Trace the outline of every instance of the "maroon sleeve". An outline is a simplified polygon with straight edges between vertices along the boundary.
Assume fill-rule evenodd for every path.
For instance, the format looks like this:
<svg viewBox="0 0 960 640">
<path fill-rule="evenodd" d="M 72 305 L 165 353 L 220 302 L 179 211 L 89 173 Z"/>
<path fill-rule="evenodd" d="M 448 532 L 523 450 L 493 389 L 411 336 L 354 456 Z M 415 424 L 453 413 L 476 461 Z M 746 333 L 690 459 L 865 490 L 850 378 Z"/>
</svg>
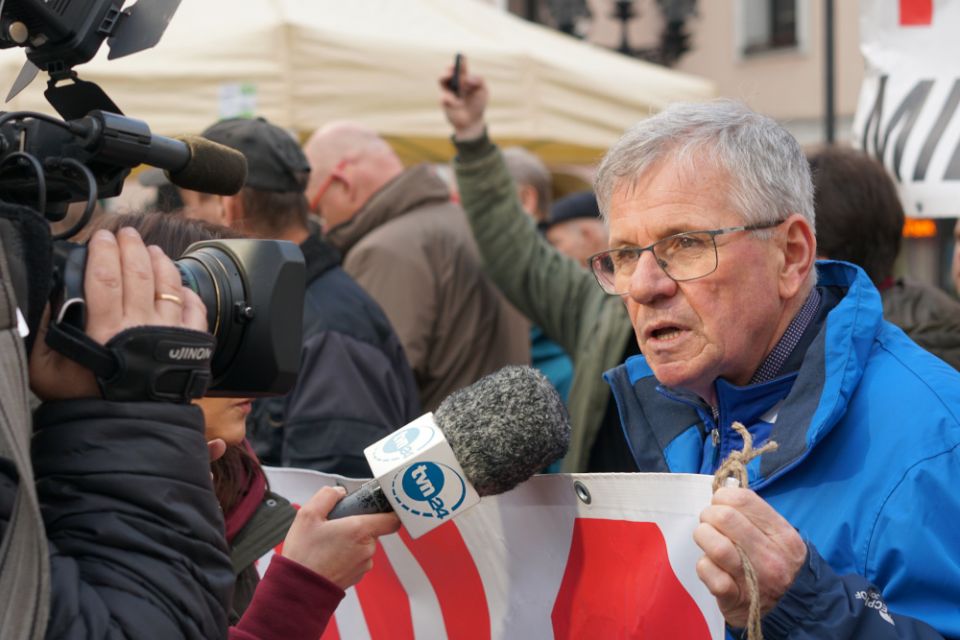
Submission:
<svg viewBox="0 0 960 640">
<path fill-rule="evenodd" d="M 323 577 L 304 566 L 279 555 L 274 555 L 266 572 L 256 589 L 252 601 L 236 626 L 230 628 L 228 637 L 232 640 L 266 640 L 274 638 L 288 640 L 318 640 L 323 633 L 329 620 L 344 595 L 344 591 Z"/>
</svg>

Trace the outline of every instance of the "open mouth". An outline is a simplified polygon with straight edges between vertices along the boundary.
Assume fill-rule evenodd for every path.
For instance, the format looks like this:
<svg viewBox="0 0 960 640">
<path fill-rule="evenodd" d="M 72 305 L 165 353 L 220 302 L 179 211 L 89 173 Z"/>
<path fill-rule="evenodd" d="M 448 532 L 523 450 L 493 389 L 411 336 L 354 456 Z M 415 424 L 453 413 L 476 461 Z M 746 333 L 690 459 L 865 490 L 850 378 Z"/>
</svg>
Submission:
<svg viewBox="0 0 960 640">
<path fill-rule="evenodd" d="M 677 337 L 681 334 L 682 330 L 680 327 L 674 326 L 665 326 L 653 329 L 650 333 L 650 337 L 655 340 L 659 340 L 664 341 L 673 339 Z"/>
</svg>

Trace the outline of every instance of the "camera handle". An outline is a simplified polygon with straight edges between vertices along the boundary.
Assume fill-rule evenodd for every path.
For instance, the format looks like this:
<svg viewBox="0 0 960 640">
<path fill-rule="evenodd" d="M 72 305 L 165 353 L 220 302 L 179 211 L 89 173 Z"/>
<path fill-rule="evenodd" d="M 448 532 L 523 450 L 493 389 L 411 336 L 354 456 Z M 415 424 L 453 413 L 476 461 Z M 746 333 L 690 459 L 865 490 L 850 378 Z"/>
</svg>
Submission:
<svg viewBox="0 0 960 640">
<path fill-rule="evenodd" d="M 70 321 L 58 321 L 49 326 L 46 337 L 48 346 L 92 371 L 97 381 L 101 394 L 105 399 L 115 401 L 151 401 L 187 403 L 204 395 L 211 380 L 210 365 L 216 341 L 210 333 L 181 328 L 154 326 L 133 327 L 120 332 L 104 345 L 97 343 Z M 71 301 L 73 307 L 85 304 L 81 299 Z"/>
</svg>

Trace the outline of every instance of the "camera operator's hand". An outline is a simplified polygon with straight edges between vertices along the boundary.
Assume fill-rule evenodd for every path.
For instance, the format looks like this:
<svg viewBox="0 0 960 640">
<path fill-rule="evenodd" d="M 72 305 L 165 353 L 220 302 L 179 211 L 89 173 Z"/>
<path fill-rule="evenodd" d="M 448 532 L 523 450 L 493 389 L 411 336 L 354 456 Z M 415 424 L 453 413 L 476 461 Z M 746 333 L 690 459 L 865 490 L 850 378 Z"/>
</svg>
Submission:
<svg viewBox="0 0 960 640">
<path fill-rule="evenodd" d="M 448 120 L 454 128 L 454 137 L 459 141 L 475 140 L 481 137 L 485 128 L 484 114 L 488 100 L 488 91 L 482 76 L 469 76 L 466 58 L 463 58 L 461 63 L 460 90 L 459 96 L 449 89 L 449 83 L 453 73 L 453 65 L 449 66 L 439 81 L 441 89 L 441 104 Z"/>
<path fill-rule="evenodd" d="M 341 488 L 323 487 L 299 511 L 283 543 L 283 556 L 312 570 L 344 590 L 358 582 L 371 567 L 378 537 L 396 532 L 401 524 L 395 513 L 388 513 L 352 516 L 329 521 L 325 518 L 346 492 Z"/>
<path fill-rule="evenodd" d="M 84 281 L 84 290 L 87 306 L 86 333 L 101 346 L 125 329 L 138 326 L 165 326 L 207 331 L 205 308 L 197 295 L 182 286 L 178 269 L 157 246 L 146 247 L 135 229 L 124 228 L 115 236 L 108 231 L 99 230 L 90 238 Z M 44 339 L 50 317 L 47 309 L 30 360 L 30 386 L 41 400 L 58 400 L 100 396 L 98 386 L 92 371 L 50 349 Z"/>
</svg>

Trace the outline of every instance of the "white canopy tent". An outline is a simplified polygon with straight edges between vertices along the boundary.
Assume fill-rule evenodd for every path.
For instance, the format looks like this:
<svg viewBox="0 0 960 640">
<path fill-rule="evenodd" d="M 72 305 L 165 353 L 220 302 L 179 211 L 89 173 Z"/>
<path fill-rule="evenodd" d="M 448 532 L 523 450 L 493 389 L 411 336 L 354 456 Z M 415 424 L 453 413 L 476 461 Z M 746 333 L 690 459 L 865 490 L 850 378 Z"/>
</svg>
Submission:
<svg viewBox="0 0 960 640">
<path fill-rule="evenodd" d="M 551 162 L 591 162 L 631 124 L 673 101 L 702 100 L 715 94 L 709 81 L 629 58 L 525 21 L 475 0 L 184 0 L 157 47 L 117 60 L 106 60 L 106 44 L 93 61 L 76 68 L 81 78 L 97 82 L 127 115 L 146 120 L 154 132 L 168 135 L 198 132 L 221 117 L 255 113 L 304 135 L 330 120 L 351 119 L 369 125 L 388 137 L 408 159 L 449 158 L 448 129 L 438 105 L 437 78 L 458 50 L 468 56 L 471 68 L 485 75 L 493 93 L 487 120 L 499 141 L 524 144 Z M 42 96 L 47 75 L 43 74 L 4 108 L 52 111 Z M 0 51 L 1 75 L 11 85 L 24 58 L 23 50 Z"/>
</svg>

